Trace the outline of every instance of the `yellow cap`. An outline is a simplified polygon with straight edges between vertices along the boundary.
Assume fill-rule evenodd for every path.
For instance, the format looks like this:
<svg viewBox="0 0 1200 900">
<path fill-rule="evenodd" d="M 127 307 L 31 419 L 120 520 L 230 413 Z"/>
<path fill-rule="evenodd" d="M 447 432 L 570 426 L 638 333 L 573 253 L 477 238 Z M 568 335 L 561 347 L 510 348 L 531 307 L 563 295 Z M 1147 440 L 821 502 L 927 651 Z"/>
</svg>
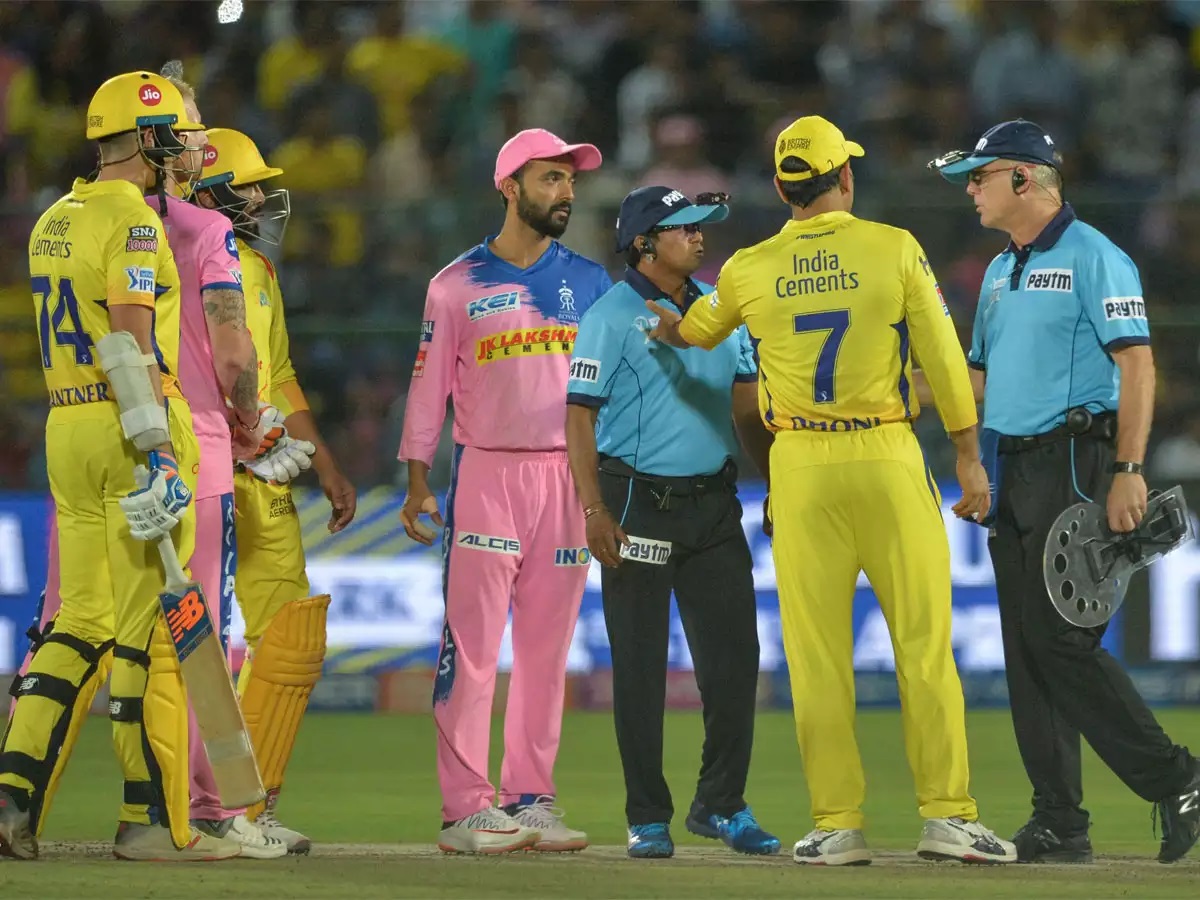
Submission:
<svg viewBox="0 0 1200 900">
<path fill-rule="evenodd" d="M 796 120 L 781 132 L 776 142 L 775 161 L 777 175 L 781 181 L 798 182 L 831 172 L 846 163 L 850 157 L 861 157 L 866 154 L 859 143 L 847 140 L 841 130 L 821 116 L 808 116 Z M 782 171 L 782 162 L 789 157 L 798 157 L 810 165 L 810 170 L 794 173 Z"/>
<path fill-rule="evenodd" d="M 204 148 L 203 165 L 197 187 L 202 187 L 221 182 L 227 182 L 237 186 L 256 183 L 283 174 L 283 170 L 267 165 L 253 141 L 241 132 L 226 128 L 215 128 L 207 131 L 208 145 Z"/>
<path fill-rule="evenodd" d="M 189 122 L 179 90 L 162 76 L 146 71 L 137 71 L 116 76 L 103 83 L 93 96 L 88 106 L 86 136 L 88 140 L 95 140 L 155 125 L 167 125 L 177 132 L 204 130 L 203 124 Z"/>
</svg>

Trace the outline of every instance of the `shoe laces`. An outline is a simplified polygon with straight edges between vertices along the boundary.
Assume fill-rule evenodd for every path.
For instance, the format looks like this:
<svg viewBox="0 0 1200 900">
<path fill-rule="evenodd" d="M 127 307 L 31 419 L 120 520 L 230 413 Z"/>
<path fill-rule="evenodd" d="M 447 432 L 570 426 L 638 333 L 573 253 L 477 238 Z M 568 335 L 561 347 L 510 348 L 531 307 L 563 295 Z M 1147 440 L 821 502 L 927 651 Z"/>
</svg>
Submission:
<svg viewBox="0 0 1200 900">
<path fill-rule="evenodd" d="M 761 827 L 757 821 L 750 807 L 747 806 L 732 815 L 729 820 L 731 824 L 731 830 L 738 832 L 742 832 L 750 830 L 761 830 Z"/>
<path fill-rule="evenodd" d="M 647 823 L 649 824 L 633 825 L 629 826 L 629 831 L 632 837 L 639 839 L 645 839 L 662 837 L 665 838 L 668 834 L 667 826 L 661 823 Z"/>
<path fill-rule="evenodd" d="M 545 825 L 551 827 L 557 826 L 564 817 L 564 810 L 554 805 L 552 800 L 548 798 L 540 798 L 534 803 L 523 807 L 517 812 L 524 813 L 532 821 L 539 825 Z"/>
<path fill-rule="evenodd" d="M 268 809 L 261 812 L 254 822 L 261 828 L 283 828 L 282 824 L 275 815 L 273 810 Z"/>
</svg>

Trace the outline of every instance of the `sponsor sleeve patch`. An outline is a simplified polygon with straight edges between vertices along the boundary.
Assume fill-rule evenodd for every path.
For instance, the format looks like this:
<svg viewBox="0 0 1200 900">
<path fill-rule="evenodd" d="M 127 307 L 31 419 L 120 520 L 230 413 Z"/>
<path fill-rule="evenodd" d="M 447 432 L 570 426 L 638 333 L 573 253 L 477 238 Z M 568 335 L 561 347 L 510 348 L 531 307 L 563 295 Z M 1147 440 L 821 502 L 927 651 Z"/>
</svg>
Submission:
<svg viewBox="0 0 1200 900">
<path fill-rule="evenodd" d="M 1106 321 L 1129 320 L 1146 320 L 1145 305 L 1142 297 L 1110 297 L 1103 300 L 1104 313 Z"/>
<path fill-rule="evenodd" d="M 422 343 L 427 343 L 433 340 L 435 322 L 431 320 L 424 320 L 421 324 L 421 332 L 420 339 Z"/>
<path fill-rule="evenodd" d="M 593 384 L 598 383 L 601 366 L 600 361 L 581 357 L 577 357 L 572 360 L 569 371 L 569 376 L 571 380 Z"/>
<path fill-rule="evenodd" d="M 126 244 L 126 252 L 143 252 L 158 253 L 158 229 L 153 226 L 133 226 L 128 229 L 128 236 Z"/>
</svg>

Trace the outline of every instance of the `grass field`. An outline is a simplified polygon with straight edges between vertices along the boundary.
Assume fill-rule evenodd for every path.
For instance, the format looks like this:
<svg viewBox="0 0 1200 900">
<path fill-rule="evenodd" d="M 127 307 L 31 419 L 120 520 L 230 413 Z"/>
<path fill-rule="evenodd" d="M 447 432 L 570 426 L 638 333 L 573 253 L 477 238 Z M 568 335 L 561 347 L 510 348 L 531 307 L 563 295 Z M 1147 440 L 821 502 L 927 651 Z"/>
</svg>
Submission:
<svg viewBox="0 0 1200 900">
<path fill-rule="evenodd" d="M 667 771 L 678 811 L 673 831 L 680 851 L 673 861 L 631 861 L 624 857 L 623 788 L 610 718 L 605 714 L 570 714 L 565 725 L 558 772 L 559 799 L 572 825 L 588 830 L 594 847 L 566 858 L 529 854 L 498 859 L 445 858 L 432 848 L 440 822 L 431 719 L 427 717 L 314 714 L 305 724 L 280 813 L 319 842 L 311 858 L 183 866 L 121 864 L 108 855 L 121 786 L 104 719 L 88 721 L 44 836 L 42 863 L 0 863 L 0 898 L 214 898 L 555 897 L 894 897 L 898 898 L 1193 897 L 1200 882 L 1200 855 L 1171 867 L 1152 862 L 1158 846 L 1151 832 L 1150 811 L 1089 754 L 1086 768 L 1087 804 L 1093 816 L 1093 840 L 1101 859 L 1091 867 L 1035 866 L 976 868 L 919 862 L 913 852 L 920 830 L 896 712 L 867 712 L 860 715 L 860 739 L 869 783 L 867 839 L 881 852 L 873 866 L 850 870 L 807 870 L 790 863 L 790 845 L 812 827 L 790 716 L 782 712 L 759 715 L 748 797 L 763 825 L 780 836 L 786 852 L 773 859 L 746 859 L 683 831 L 682 823 L 694 784 L 702 733 L 698 714 L 675 714 L 668 718 Z M 1027 818 L 1029 791 L 1015 748 L 1007 712 L 970 715 L 973 786 L 985 823 L 1007 836 Z M 1180 741 L 1195 737 L 1200 715 L 1175 710 L 1161 715 L 1164 724 Z M 499 773 L 499 752 L 493 752 L 493 771 Z"/>
</svg>

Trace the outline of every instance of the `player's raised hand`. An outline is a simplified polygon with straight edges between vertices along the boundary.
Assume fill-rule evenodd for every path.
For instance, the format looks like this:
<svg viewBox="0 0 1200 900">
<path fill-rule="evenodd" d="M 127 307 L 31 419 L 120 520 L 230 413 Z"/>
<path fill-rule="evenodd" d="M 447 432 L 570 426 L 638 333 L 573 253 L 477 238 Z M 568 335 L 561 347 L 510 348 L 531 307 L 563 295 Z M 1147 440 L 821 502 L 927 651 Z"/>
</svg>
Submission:
<svg viewBox="0 0 1200 900">
<path fill-rule="evenodd" d="M 963 495 L 959 502 L 952 507 L 953 511 L 959 518 L 981 521 L 986 517 L 990 507 L 990 495 L 989 480 L 986 472 L 979 459 L 959 455 L 956 464 L 956 473 Z"/>
<path fill-rule="evenodd" d="M 423 485 L 410 484 L 410 489 L 400 512 L 400 517 L 406 533 L 411 539 L 429 547 L 437 536 L 437 532 L 420 522 L 419 517 L 422 513 L 429 515 L 434 524 L 440 528 L 444 527 L 444 521 L 438 508 L 436 497 Z"/>
<path fill-rule="evenodd" d="M 646 306 L 658 318 L 647 335 L 652 339 L 673 346 L 681 348 L 686 348 L 690 346 L 688 342 L 682 338 L 679 332 L 679 326 L 682 321 L 682 316 L 675 308 L 652 300 L 646 300 Z"/>
<path fill-rule="evenodd" d="M 604 565 L 610 567 L 618 567 L 622 560 L 619 550 L 620 545 L 630 546 L 630 542 L 622 527 L 612 516 L 606 507 L 600 506 L 586 518 L 586 530 L 588 546 L 592 555 Z"/>
</svg>

